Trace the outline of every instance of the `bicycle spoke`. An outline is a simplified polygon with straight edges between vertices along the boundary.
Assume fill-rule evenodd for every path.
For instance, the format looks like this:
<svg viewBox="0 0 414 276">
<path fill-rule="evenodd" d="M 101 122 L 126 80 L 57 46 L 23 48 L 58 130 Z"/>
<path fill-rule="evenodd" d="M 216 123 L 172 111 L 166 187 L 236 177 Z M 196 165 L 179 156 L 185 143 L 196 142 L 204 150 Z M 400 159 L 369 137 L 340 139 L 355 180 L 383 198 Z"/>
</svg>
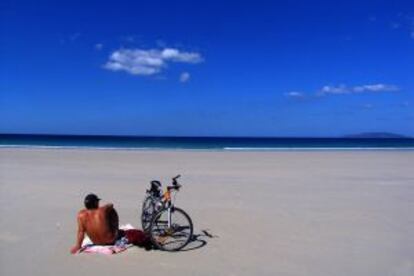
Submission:
<svg viewBox="0 0 414 276">
<path fill-rule="evenodd" d="M 178 250 L 187 244 L 191 238 L 192 234 L 192 225 L 191 221 L 187 215 L 183 211 L 176 208 L 171 211 L 171 224 L 168 228 L 168 213 L 167 209 L 158 214 L 152 223 L 152 227 L 150 231 L 155 243 L 163 250 L 172 251 Z"/>
</svg>

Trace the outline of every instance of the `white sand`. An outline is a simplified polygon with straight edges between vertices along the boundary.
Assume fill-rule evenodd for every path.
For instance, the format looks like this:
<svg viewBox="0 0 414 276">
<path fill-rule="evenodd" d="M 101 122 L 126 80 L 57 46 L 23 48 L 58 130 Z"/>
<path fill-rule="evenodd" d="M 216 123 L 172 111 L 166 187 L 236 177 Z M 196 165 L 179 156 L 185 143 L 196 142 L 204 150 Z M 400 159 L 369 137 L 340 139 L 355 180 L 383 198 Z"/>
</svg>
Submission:
<svg viewBox="0 0 414 276">
<path fill-rule="evenodd" d="M 227 152 L 55 150 L 0 149 L 0 275 L 224 275 L 414 275 L 414 152 L 395 151 L 305 152 Z M 208 243 L 201 248 L 178 253 L 151 251 L 135 248 L 115 256 L 83 255 L 72 256 L 68 253 L 75 240 L 76 222 L 75 217 L 87 192 L 95 192 L 106 201 L 113 202 L 119 212 L 121 223 L 131 223 L 138 226 L 141 202 L 149 181 L 155 178 L 167 183 L 170 177 L 182 173 L 183 188 L 176 201 L 177 205 L 188 211 L 194 222 L 196 235 L 204 228 L 218 237 L 203 239 Z"/>
</svg>

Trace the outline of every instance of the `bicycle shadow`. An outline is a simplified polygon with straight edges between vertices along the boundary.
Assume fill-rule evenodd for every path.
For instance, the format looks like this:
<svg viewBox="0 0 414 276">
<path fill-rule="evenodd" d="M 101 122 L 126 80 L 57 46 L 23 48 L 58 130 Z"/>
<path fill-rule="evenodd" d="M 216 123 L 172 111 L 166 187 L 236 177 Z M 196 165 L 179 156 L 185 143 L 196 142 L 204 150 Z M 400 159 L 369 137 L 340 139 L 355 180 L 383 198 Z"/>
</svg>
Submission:
<svg viewBox="0 0 414 276">
<path fill-rule="evenodd" d="M 187 251 L 196 250 L 201 248 L 207 245 L 207 239 L 216 238 L 220 237 L 219 236 L 211 234 L 208 229 L 204 230 L 201 230 L 201 233 L 199 234 L 193 234 L 191 239 L 189 243 L 182 249 L 179 251 Z"/>
</svg>

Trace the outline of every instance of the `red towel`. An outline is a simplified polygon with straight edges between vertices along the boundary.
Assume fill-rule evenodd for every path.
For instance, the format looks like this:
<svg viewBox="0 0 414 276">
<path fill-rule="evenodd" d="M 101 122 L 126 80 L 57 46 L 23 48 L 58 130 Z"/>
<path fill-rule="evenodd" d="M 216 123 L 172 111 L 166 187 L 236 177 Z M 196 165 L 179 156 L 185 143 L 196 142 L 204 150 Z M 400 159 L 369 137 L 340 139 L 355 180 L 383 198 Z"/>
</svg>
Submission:
<svg viewBox="0 0 414 276">
<path fill-rule="evenodd" d="M 125 236 L 128 240 L 129 243 L 140 246 L 144 246 L 151 242 L 150 239 L 150 237 L 144 232 L 140 230 L 136 229 L 127 229 L 129 230 L 124 230 L 125 232 Z"/>
</svg>

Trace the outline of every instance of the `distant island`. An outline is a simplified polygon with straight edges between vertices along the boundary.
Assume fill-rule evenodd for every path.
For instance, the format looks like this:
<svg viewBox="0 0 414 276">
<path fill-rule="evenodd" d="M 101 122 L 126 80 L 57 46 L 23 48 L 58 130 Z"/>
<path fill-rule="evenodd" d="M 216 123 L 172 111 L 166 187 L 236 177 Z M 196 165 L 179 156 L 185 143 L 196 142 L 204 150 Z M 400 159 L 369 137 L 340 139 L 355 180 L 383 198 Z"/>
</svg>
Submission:
<svg viewBox="0 0 414 276">
<path fill-rule="evenodd" d="M 344 138 L 388 138 L 392 139 L 399 138 L 412 138 L 410 137 L 398 134 L 385 132 L 368 132 L 366 133 L 362 133 L 358 134 L 348 135 L 344 136 Z"/>
</svg>

